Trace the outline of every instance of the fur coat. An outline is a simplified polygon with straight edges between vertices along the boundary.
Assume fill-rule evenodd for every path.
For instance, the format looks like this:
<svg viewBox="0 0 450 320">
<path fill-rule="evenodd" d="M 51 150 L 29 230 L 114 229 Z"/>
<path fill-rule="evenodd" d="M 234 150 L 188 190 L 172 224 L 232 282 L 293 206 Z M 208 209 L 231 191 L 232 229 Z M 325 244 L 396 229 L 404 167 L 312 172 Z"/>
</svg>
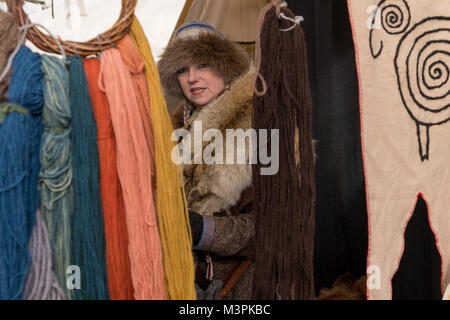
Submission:
<svg viewBox="0 0 450 320">
<path fill-rule="evenodd" d="M 254 216 L 252 212 L 253 195 L 252 190 L 252 170 L 248 158 L 250 148 L 248 138 L 239 151 L 237 144 L 234 149 L 235 161 L 237 152 L 246 152 L 245 164 L 225 164 L 227 152 L 226 145 L 226 129 L 242 129 L 246 132 L 251 126 L 254 67 L 250 66 L 248 71 L 233 81 L 222 94 L 205 106 L 195 111 L 190 118 L 188 130 L 194 136 L 194 121 L 202 121 L 202 133 L 211 128 L 220 130 L 223 137 L 223 154 L 224 164 L 207 164 L 203 161 L 199 165 L 195 163 L 184 165 L 183 169 L 187 196 L 189 208 L 205 216 L 203 233 L 202 238 L 196 248 L 204 252 L 198 252 L 197 277 L 199 286 L 205 288 L 209 298 L 218 299 L 222 298 L 231 299 L 250 299 L 253 274 L 254 267 L 249 263 L 254 253 Z M 183 127 L 183 105 L 181 104 L 172 115 L 172 120 L 175 128 Z M 213 282 L 202 281 L 207 271 L 205 251 L 212 260 Z M 232 271 L 239 266 L 246 268 L 243 274 L 233 274 Z M 228 290 L 223 290 L 227 284 L 232 288 L 230 292 L 221 297 Z M 203 142 L 202 147 L 202 154 L 207 144 Z"/>
<path fill-rule="evenodd" d="M 226 210 L 237 204 L 242 192 L 249 187 L 252 181 L 252 170 L 249 161 L 249 140 L 245 139 L 245 146 L 240 146 L 236 142 L 233 150 L 227 150 L 227 129 L 241 129 L 245 131 L 251 128 L 252 96 L 254 67 L 251 67 L 246 73 L 234 81 L 222 94 L 205 106 L 193 113 L 189 120 L 189 130 L 191 137 L 194 137 L 194 122 L 200 122 L 202 126 L 202 136 L 208 129 L 215 129 L 221 132 L 223 139 L 223 164 L 208 164 L 203 161 L 199 164 L 185 164 L 183 169 L 189 206 L 193 210 L 203 215 L 210 215 L 216 212 Z M 175 112 L 175 127 L 182 127 L 182 105 Z M 210 141 L 192 141 L 191 150 L 194 150 L 195 144 L 202 144 L 202 154 Z M 245 152 L 245 164 L 237 164 L 237 153 Z M 228 152 L 234 152 L 234 164 L 225 164 Z"/>
<path fill-rule="evenodd" d="M 216 98 L 193 112 L 188 120 L 189 126 L 184 128 L 194 137 L 195 121 L 201 121 L 202 133 L 209 129 L 215 129 L 223 135 L 223 156 L 224 164 L 206 164 L 204 160 L 184 165 L 183 170 L 189 209 L 201 213 L 203 222 L 201 238 L 195 246 L 196 268 L 196 282 L 198 286 L 198 299 L 250 299 L 254 267 L 250 261 L 254 255 L 255 222 L 252 210 L 253 195 L 251 169 L 247 155 L 245 164 L 225 164 L 227 152 L 226 143 L 226 129 L 250 129 L 251 124 L 254 70 L 250 57 L 243 47 L 215 33 L 201 32 L 195 37 L 176 39 L 167 46 L 157 64 L 166 101 L 181 101 L 178 108 L 167 107 L 172 111 L 172 120 L 175 129 L 184 127 L 184 106 L 187 102 L 179 86 L 177 75 L 179 70 L 197 64 L 207 64 L 211 71 L 222 78 L 226 86 L 224 91 Z M 202 153 L 210 143 L 195 139 L 194 143 L 199 143 Z M 248 138 L 241 148 L 249 149 Z M 236 156 L 239 143 L 234 150 Z"/>
</svg>

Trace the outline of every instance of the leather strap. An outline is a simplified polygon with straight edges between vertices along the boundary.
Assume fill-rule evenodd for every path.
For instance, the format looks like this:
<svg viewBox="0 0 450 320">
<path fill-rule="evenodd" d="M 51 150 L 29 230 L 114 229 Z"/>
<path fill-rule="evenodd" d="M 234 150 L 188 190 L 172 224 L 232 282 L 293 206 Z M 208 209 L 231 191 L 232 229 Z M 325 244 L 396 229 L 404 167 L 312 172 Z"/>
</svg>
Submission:
<svg viewBox="0 0 450 320">
<path fill-rule="evenodd" d="M 252 259 L 248 258 L 243 261 L 239 264 L 237 266 L 230 274 L 229 276 L 224 283 L 223 287 L 221 291 L 221 298 L 223 298 L 230 292 L 241 277 L 249 267 L 252 263 Z"/>
</svg>

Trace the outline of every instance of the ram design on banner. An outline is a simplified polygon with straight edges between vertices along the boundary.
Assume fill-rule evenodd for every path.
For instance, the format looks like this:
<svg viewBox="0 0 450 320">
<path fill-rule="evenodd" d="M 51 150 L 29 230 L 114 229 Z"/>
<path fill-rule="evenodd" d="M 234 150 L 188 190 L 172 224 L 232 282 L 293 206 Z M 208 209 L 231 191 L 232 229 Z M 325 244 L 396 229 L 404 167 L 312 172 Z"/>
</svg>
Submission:
<svg viewBox="0 0 450 320">
<path fill-rule="evenodd" d="M 348 0 L 348 4 L 354 39 L 360 94 L 361 132 L 366 181 L 369 229 L 368 270 L 376 270 L 377 281 L 370 282 L 372 275 L 368 273 L 367 292 L 369 299 L 392 299 L 391 281 L 397 270 L 404 250 L 404 232 L 420 195 L 428 206 L 428 219 L 436 240 L 436 245 L 442 260 L 441 289 L 445 289 L 450 281 L 450 90 L 450 8 L 448 0 Z"/>
</svg>

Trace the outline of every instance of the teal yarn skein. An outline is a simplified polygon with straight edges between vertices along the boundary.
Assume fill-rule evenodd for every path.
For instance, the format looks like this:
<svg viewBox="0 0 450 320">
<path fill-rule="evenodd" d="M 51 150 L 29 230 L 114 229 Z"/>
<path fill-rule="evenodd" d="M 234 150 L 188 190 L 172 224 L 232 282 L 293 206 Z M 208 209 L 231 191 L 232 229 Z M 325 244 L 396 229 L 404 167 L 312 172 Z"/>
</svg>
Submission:
<svg viewBox="0 0 450 320">
<path fill-rule="evenodd" d="M 82 290 L 75 290 L 75 299 L 100 300 L 109 299 L 106 263 L 106 253 L 103 216 L 100 192 L 99 161 L 97 139 L 97 129 L 89 93 L 87 81 L 82 60 L 77 57 L 67 57 L 70 64 L 70 102 L 72 118 L 72 137 L 71 152 L 73 173 L 74 209 L 72 239 L 73 250 L 72 262 L 79 267 L 82 272 L 81 283 Z"/>
</svg>

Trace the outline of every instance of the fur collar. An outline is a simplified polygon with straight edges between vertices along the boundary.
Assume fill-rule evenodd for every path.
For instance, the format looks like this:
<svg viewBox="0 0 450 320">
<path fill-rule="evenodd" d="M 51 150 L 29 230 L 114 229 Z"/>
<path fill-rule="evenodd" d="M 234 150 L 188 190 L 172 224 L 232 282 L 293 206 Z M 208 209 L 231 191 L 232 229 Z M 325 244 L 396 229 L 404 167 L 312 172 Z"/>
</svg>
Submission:
<svg viewBox="0 0 450 320">
<path fill-rule="evenodd" d="M 208 165 L 203 162 L 199 164 L 185 165 L 183 169 L 189 206 L 193 210 L 206 215 L 228 209 L 237 204 L 243 191 L 251 185 L 252 181 L 251 164 L 212 164 Z M 191 117 L 191 121 L 202 121 L 202 132 L 211 129 L 217 129 L 222 132 L 224 139 L 223 144 L 225 149 L 226 141 L 226 129 L 241 129 L 246 130 L 251 128 L 254 67 L 250 66 L 249 70 L 232 82 L 229 88 L 224 91 L 221 95 L 199 110 Z M 193 137 L 193 125 L 189 130 Z M 244 148 L 249 148 L 248 140 Z M 224 159 L 226 159 L 226 150 L 224 150 Z M 205 143 L 201 148 L 204 149 Z"/>
</svg>

